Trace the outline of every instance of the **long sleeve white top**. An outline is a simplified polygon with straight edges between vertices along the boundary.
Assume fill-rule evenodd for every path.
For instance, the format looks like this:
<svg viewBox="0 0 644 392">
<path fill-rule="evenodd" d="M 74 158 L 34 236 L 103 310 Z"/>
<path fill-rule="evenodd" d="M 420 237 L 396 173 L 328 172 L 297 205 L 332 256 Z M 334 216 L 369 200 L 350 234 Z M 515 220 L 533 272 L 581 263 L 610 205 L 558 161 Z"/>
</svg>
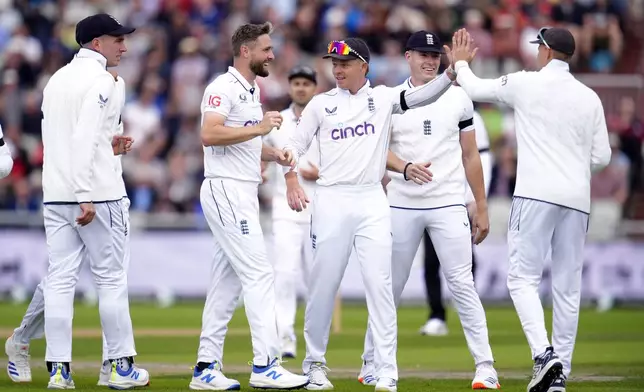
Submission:
<svg viewBox="0 0 644 392">
<path fill-rule="evenodd" d="M 53 74 L 44 89 L 42 108 L 43 115 L 42 132 L 44 152 L 43 179 L 44 203 L 66 203 L 101 202 L 121 199 L 123 195 L 115 169 L 113 149 L 111 144 L 120 115 L 120 107 L 115 98 L 114 93 L 116 83 L 113 77 L 106 69 L 106 59 L 98 53 L 87 49 L 81 49 L 72 61 Z"/>
<path fill-rule="evenodd" d="M 319 145 L 320 170 L 317 185 L 322 186 L 344 185 L 351 186 L 367 186 L 379 184 L 385 172 L 392 117 L 394 113 L 402 114 L 408 109 L 427 105 L 435 101 L 450 88 L 451 82 L 446 74 L 422 86 L 403 90 L 383 86 L 371 87 L 369 81 L 355 94 L 351 94 L 347 89 L 335 88 L 325 93 L 317 95 L 308 103 L 286 148 L 292 152 L 297 160 L 307 152 L 315 137 Z"/>
<path fill-rule="evenodd" d="M 507 104 L 514 109 L 518 156 L 515 196 L 534 199 L 578 210 L 586 213 L 590 213 L 590 186 L 591 172 L 601 169 L 609 163 L 611 155 L 603 106 L 596 93 L 576 79 L 569 71 L 568 63 L 557 60 L 552 60 L 538 72 L 517 72 L 492 80 L 480 79 L 474 75 L 465 61 L 456 62 L 457 80 L 473 101 L 492 102 Z"/>
<path fill-rule="evenodd" d="M 8 147 L 5 143 L 3 139 L 3 131 L 0 125 L 0 179 L 7 177 L 11 173 L 13 166 L 13 159 L 10 151 Z"/>
</svg>

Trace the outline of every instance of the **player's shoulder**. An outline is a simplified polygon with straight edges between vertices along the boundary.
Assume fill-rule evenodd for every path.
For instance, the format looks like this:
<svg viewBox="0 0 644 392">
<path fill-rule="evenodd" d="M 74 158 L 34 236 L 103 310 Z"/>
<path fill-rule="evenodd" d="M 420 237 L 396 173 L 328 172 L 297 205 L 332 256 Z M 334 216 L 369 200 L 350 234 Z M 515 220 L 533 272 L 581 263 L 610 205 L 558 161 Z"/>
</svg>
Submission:
<svg viewBox="0 0 644 392">
<path fill-rule="evenodd" d="M 226 72 L 216 76 L 206 87 L 206 91 L 218 90 L 221 91 L 229 91 L 235 88 L 239 83 L 237 79 L 233 77 L 233 75 L 228 72 Z"/>
</svg>

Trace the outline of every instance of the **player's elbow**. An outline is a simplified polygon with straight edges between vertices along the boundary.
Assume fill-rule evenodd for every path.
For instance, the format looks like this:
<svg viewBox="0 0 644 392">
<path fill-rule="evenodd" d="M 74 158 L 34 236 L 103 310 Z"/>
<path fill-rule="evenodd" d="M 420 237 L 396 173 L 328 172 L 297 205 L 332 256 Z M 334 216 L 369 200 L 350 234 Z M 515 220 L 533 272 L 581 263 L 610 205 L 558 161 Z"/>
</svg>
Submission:
<svg viewBox="0 0 644 392">
<path fill-rule="evenodd" d="M 200 134 L 202 145 L 206 147 L 217 146 L 221 144 L 221 139 L 216 131 L 217 126 L 210 126 L 204 125 L 201 130 Z"/>
</svg>

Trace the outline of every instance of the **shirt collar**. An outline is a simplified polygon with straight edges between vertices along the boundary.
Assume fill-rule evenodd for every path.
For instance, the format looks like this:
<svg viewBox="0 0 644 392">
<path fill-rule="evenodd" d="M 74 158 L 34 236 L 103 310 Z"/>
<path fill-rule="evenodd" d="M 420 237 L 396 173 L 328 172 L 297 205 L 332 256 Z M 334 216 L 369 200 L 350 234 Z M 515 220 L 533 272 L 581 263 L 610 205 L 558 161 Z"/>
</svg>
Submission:
<svg viewBox="0 0 644 392">
<path fill-rule="evenodd" d="M 104 68 L 107 68 L 107 59 L 101 54 L 93 50 L 85 48 L 81 48 L 77 54 L 76 53 L 76 57 L 81 58 L 89 58 L 97 60 Z"/>
<path fill-rule="evenodd" d="M 365 84 L 359 89 L 355 95 L 360 95 L 365 92 L 369 90 L 370 87 L 370 83 L 369 79 L 366 79 Z M 350 94 L 349 90 L 338 87 L 337 86 L 338 90 L 339 90 L 344 92 L 350 95 Z"/>
<path fill-rule="evenodd" d="M 252 86 L 241 74 L 237 69 L 231 66 L 228 67 L 228 72 L 248 91 L 252 94 L 254 93 L 256 88 L 256 83 L 254 82 Z"/>
<path fill-rule="evenodd" d="M 552 59 L 549 63 L 545 65 L 542 69 L 552 70 L 557 71 L 561 71 L 570 72 L 569 65 L 569 64 L 563 61 L 555 59 Z"/>
</svg>

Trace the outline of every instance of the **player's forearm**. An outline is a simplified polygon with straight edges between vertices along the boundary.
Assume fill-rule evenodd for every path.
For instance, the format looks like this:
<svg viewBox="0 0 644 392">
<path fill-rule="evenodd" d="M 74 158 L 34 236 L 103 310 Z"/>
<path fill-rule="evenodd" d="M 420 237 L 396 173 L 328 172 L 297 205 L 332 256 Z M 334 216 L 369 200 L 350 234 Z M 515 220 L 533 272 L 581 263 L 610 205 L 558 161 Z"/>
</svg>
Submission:
<svg viewBox="0 0 644 392">
<path fill-rule="evenodd" d="M 407 162 L 404 161 L 391 151 L 389 150 L 388 152 L 386 166 L 387 170 L 388 170 L 399 173 L 403 173 Z"/>
<path fill-rule="evenodd" d="M 296 171 L 291 170 L 284 174 L 287 188 L 287 190 L 290 190 L 296 187 L 300 186 L 297 173 Z"/>
<path fill-rule="evenodd" d="M 276 152 L 279 151 L 275 148 L 264 144 L 262 146 L 261 157 L 261 161 L 266 162 L 272 162 L 277 160 L 277 156 Z"/>
<path fill-rule="evenodd" d="M 428 105 L 434 102 L 444 94 L 448 90 L 452 83 L 452 80 L 448 77 L 447 73 L 443 73 L 441 76 L 421 86 L 406 90 L 401 95 L 401 106 L 404 110 L 416 108 Z"/>
<path fill-rule="evenodd" d="M 482 166 L 478 150 L 475 150 L 463 156 L 463 163 L 467 180 L 474 199 L 477 204 L 486 203 L 486 196 L 484 179 Z"/>
<path fill-rule="evenodd" d="M 457 82 L 465 91 L 472 101 L 483 102 L 497 102 L 499 101 L 496 96 L 496 81 L 491 79 L 481 79 L 476 76 L 469 67 L 468 63 L 464 61 L 458 61 L 455 66 L 457 74 Z"/>
<path fill-rule="evenodd" d="M 237 127 L 230 127 L 222 125 L 204 125 L 201 130 L 201 134 L 202 144 L 207 147 L 212 146 L 224 146 L 242 143 L 259 136 L 262 134 L 259 126 Z"/>
</svg>

